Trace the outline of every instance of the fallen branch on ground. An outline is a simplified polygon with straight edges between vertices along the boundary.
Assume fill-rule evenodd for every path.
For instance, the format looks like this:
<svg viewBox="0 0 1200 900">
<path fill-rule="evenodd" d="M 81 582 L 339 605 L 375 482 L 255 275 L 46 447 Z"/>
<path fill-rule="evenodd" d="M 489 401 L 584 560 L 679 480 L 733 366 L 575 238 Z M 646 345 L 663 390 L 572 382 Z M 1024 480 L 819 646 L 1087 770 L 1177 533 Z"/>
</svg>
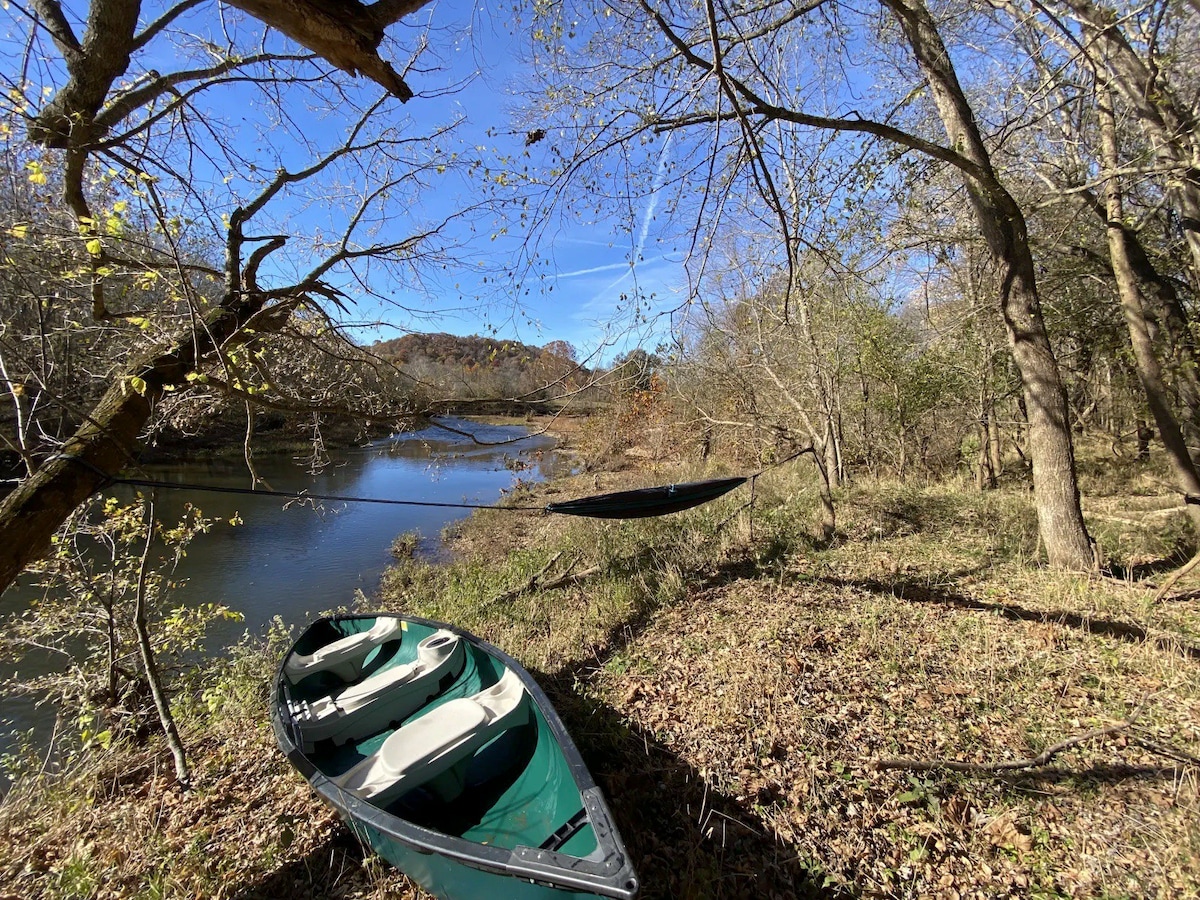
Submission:
<svg viewBox="0 0 1200 900">
<path fill-rule="evenodd" d="M 575 573 L 568 572 L 556 579 L 538 585 L 538 589 L 544 591 L 554 590 L 576 584 L 591 576 L 601 572 L 601 567 L 596 565 Z"/>
<path fill-rule="evenodd" d="M 1066 750 L 1089 741 L 1126 731 L 1134 725 L 1139 717 L 1145 702 L 1144 700 L 1128 718 L 1119 723 L 1067 738 L 1047 748 L 1041 753 L 1034 757 L 988 763 L 974 763 L 949 760 L 925 760 L 901 758 L 877 759 L 869 763 L 873 769 L 900 769 L 914 771 L 929 771 L 941 769 L 976 774 L 988 774 L 1007 771 L 1045 767 L 1057 756 Z"/>
<path fill-rule="evenodd" d="M 601 566 L 593 566 L 578 572 L 572 572 L 571 569 L 579 562 L 578 558 L 573 558 L 568 565 L 566 573 L 547 581 L 542 580 L 558 561 L 564 552 L 560 550 L 548 561 L 544 567 L 519 586 L 504 592 L 485 602 L 485 606 L 509 602 L 527 593 L 553 590 L 572 585 L 599 572 Z"/>
<path fill-rule="evenodd" d="M 1180 749 L 1167 745 L 1162 744 L 1139 734 L 1131 737 L 1131 741 L 1155 754 L 1169 758 L 1181 763 L 1189 764 L 1195 766 L 1200 766 L 1200 758 Z"/>
<path fill-rule="evenodd" d="M 1178 581 L 1196 568 L 1200 563 L 1200 554 L 1199 553 L 1180 568 L 1170 575 L 1156 593 L 1152 602 L 1157 603 L 1162 602 L 1170 591 Z"/>
<path fill-rule="evenodd" d="M 534 574 L 524 583 L 517 587 L 501 593 L 489 600 L 487 605 L 508 602 L 535 588 L 539 581 L 557 562 L 562 556 L 564 551 L 554 554 L 541 570 Z"/>
</svg>

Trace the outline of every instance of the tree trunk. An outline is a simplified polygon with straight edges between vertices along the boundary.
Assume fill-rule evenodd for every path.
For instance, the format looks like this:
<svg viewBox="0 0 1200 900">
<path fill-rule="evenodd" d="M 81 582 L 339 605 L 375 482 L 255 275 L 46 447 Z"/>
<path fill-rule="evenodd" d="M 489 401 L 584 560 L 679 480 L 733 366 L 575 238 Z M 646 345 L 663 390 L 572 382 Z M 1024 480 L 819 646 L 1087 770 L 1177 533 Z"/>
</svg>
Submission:
<svg viewBox="0 0 1200 900">
<path fill-rule="evenodd" d="M 990 402 L 990 392 L 986 382 L 980 389 L 980 405 L 978 425 L 979 445 L 976 468 L 976 486 L 979 491 L 994 490 L 997 485 L 997 474 L 992 464 L 991 437 L 993 415 Z"/>
<path fill-rule="evenodd" d="M 1120 303 L 1127 326 L 1139 377 L 1178 487 L 1185 494 L 1200 494 L 1200 478 L 1190 456 L 1183 433 L 1173 413 L 1152 338 L 1138 281 L 1130 261 L 1123 218 L 1123 197 L 1116 172 L 1120 165 L 1112 91 L 1102 82 L 1098 87 L 1098 113 L 1101 136 L 1102 169 L 1107 175 L 1105 188 L 1106 200 L 1108 245 Z M 1189 505 L 1188 510 L 1196 526 L 1200 529 L 1200 506 Z M 1139 424 L 1139 452 L 1142 437 Z"/>
<path fill-rule="evenodd" d="M 1154 435 L 1154 430 L 1149 423 L 1139 419 L 1136 424 L 1136 457 L 1139 462 L 1148 462 L 1150 459 L 1150 448 Z"/>
<path fill-rule="evenodd" d="M 107 687 L 107 702 L 109 706 L 115 706 L 118 699 L 118 647 L 115 610 L 112 597 L 110 593 L 103 602 L 106 621 L 106 665 Z"/>
<path fill-rule="evenodd" d="M 189 386 L 185 376 L 195 369 L 196 363 L 245 325 L 261 307 L 262 300 L 227 305 L 216 310 L 193 332 L 152 355 L 147 361 L 135 364 L 115 381 L 82 425 L 64 445 L 60 453 L 46 460 L 35 474 L 26 479 L 0 503 L 0 591 L 7 587 L 28 563 L 45 552 L 55 531 L 75 508 L 123 468 L 136 460 L 137 439 L 167 385 L 182 391 Z M 144 388 L 140 394 L 134 387 L 135 382 Z"/>
<path fill-rule="evenodd" d="M 186 789 L 190 786 L 190 776 L 185 752 L 160 677 L 149 634 L 146 618 L 145 605 L 149 556 L 153 542 L 154 526 L 154 502 L 146 503 L 146 540 L 139 570 L 135 599 L 134 620 L 135 632 L 142 665 L 167 743 L 173 758 L 175 771 L 179 784 Z"/>
<path fill-rule="evenodd" d="M 993 397 L 991 403 L 988 427 L 988 450 L 990 466 L 997 480 L 1003 475 L 1002 437 L 997 419 L 997 411 Z"/>
<path fill-rule="evenodd" d="M 827 411 L 824 435 L 822 446 L 826 476 L 831 488 L 835 489 L 840 486 L 839 467 L 838 461 L 839 453 L 837 444 L 836 429 L 832 414 Z"/>
<path fill-rule="evenodd" d="M 1181 409 L 1180 424 L 1190 448 L 1200 448 L 1200 351 L 1192 334 L 1188 314 L 1171 279 L 1163 276 L 1149 257 L 1137 233 L 1122 220 L 1112 219 L 1106 205 L 1090 191 L 1081 191 L 1077 193 L 1083 207 L 1090 211 L 1103 223 L 1106 230 L 1118 229 L 1121 233 L 1126 265 L 1138 283 L 1144 315 L 1151 339 L 1160 350 L 1163 366 L 1177 392 Z M 1120 431 L 1111 410 L 1110 404 L 1107 426 L 1116 434 Z"/>
<path fill-rule="evenodd" d="M 1081 511 L 1067 397 L 1043 321 L 1025 220 L 1020 208 L 996 176 L 973 115 L 934 20 L 921 0 L 881 0 L 895 15 L 925 77 L 952 146 L 976 166 L 977 174 L 965 174 L 971 205 L 998 272 L 1001 312 L 1021 381 L 1029 418 L 1029 453 L 1032 460 L 1034 489 L 1040 531 L 1052 568 L 1090 570 L 1097 565 Z"/>
<path fill-rule="evenodd" d="M 994 361 L 990 343 L 985 368 L 986 390 L 986 410 L 987 416 L 986 443 L 990 468 L 993 474 L 994 485 L 1003 473 L 1003 462 L 1002 439 L 998 419 L 998 413 L 994 385 Z"/>
<path fill-rule="evenodd" d="M 1119 94 L 1132 109 L 1158 161 L 1171 169 L 1165 184 L 1167 196 L 1175 206 L 1192 259 L 1193 286 L 1200 290 L 1200 171 L 1194 162 L 1200 155 L 1200 137 L 1195 120 L 1187 106 L 1179 101 L 1154 61 L 1141 58 L 1120 29 L 1121 18 L 1115 10 L 1084 0 L 1064 0 L 1074 15 L 1097 39 L 1086 47 L 1097 75 Z"/>
<path fill-rule="evenodd" d="M 821 514 L 819 536 L 823 542 L 828 542 L 833 538 L 836 532 L 836 516 L 829 473 L 824 460 L 825 453 L 822 447 L 812 447 L 813 457 L 817 467 L 819 476 L 819 495 L 821 503 Z"/>
<path fill-rule="evenodd" d="M 1107 218 L 1108 227 L 1118 226 L 1122 232 L 1129 266 L 1137 279 L 1147 313 L 1148 325 L 1155 319 L 1161 326 L 1157 343 L 1164 351 L 1164 362 L 1178 395 L 1182 415 L 1180 424 L 1189 447 L 1200 449 L 1200 356 L 1186 311 L 1173 284 L 1161 275 L 1150 260 L 1135 232 L 1123 223 Z"/>
</svg>

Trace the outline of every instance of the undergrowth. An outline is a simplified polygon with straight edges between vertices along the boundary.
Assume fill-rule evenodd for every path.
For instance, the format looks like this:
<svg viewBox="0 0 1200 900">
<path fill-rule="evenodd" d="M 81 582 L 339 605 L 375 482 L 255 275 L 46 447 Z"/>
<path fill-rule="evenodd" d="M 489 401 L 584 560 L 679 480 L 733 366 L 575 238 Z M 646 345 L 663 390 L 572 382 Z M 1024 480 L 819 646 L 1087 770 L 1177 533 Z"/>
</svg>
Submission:
<svg viewBox="0 0 1200 900">
<path fill-rule="evenodd" d="M 818 499 L 806 469 L 795 464 L 758 479 L 751 508 L 745 487 L 708 506 L 660 519 L 608 522 L 492 511 L 476 516 L 451 536 L 452 559 L 437 566 L 400 554 L 377 595 L 356 605 L 447 620 L 497 644 L 522 661 L 546 689 L 608 796 L 649 897 L 1094 897 L 1195 896 L 1200 892 L 1197 761 L 1200 751 L 1200 621 L 1185 583 L 1170 602 L 1155 603 L 1150 580 L 1191 548 L 1191 531 L 1167 494 L 1089 496 L 1084 508 L 1117 577 L 1067 575 L 1042 569 L 1030 499 L 1021 485 L 981 495 L 964 485 L 853 484 L 838 492 L 838 533 L 827 543 L 814 538 Z M 21 897 L 416 897 L 420 893 L 398 873 L 362 851 L 276 751 L 267 723 L 267 687 L 290 634 L 282 623 L 264 639 L 249 640 L 174 697 L 196 764 L 196 789 L 179 791 L 163 751 L 154 742 L 80 756 L 63 774 L 25 777 L 0 805 L 0 884 Z M 669 480 L 629 469 L 530 488 L 514 502 L 543 501 Z M 985 770 L 1116 724 L 1121 729 L 1070 745 L 1045 765 L 1009 771 Z M 880 768 L 896 757 L 977 765 L 975 772 Z M 668 473 L 678 481 L 721 474 L 692 468 Z"/>
</svg>

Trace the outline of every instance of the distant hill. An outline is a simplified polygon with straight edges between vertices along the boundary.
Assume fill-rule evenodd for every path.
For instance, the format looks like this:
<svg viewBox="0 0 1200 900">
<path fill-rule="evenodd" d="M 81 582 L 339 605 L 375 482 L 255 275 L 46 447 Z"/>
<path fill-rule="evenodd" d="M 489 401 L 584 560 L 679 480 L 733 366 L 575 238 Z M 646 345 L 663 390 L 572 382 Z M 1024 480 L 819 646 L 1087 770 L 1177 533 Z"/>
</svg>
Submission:
<svg viewBox="0 0 1200 900">
<path fill-rule="evenodd" d="M 544 349 L 515 341 L 502 340 L 474 335 L 464 337 L 444 333 L 414 334 L 376 343 L 370 348 L 373 353 L 401 366 L 423 360 L 470 369 L 481 368 L 500 368 L 506 363 L 514 363 L 521 369 L 531 368 L 544 353 L 567 363 L 574 361 L 568 356 L 563 358 L 563 349 L 573 354 L 569 344 L 560 341 L 549 344 Z"/>
<path fill-rule="evenodd" d="M 377 343 L 370 347 L 371 352 L 391 362 L 444 398 L 524 398 L 532 400 L 555 400 L 586 385 L 593 374 L 575 362 L 576 350 L 565 341 L 554 341 L 538 348 L 521 342 L 478 336 L 459 336 L 443 333 L 416 333 Z"/>
</svg>

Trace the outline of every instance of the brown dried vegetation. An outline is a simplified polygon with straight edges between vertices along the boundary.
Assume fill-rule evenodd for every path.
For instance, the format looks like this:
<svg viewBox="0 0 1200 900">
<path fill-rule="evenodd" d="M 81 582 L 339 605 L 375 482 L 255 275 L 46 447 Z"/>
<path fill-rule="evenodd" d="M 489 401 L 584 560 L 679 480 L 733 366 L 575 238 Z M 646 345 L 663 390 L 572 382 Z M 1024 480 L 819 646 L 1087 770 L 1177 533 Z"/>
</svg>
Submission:
<svg viewBox="0 0 1200 900">
<path fill-rule="evenodd" d="M 486 513 L 461 529 L 457 560 L 440 568 L 401 560 L 385 580 L 382 605 L 453 620 L 516 653 L 546 687 L 609 796 L 649 897 L 1185 897 L 1199 894 L 1200 616 L 1186 582 L 1168 602 L 1155 605 L 1148 574 L 1165 570 L 1182 532 L 1182 515 L 1156 516 L 1166 499 L 1091 496 L 1085 507 L 1108 547 L 1119 547 L 1118 579 L 1058 575 L 1030 565 L 1038 550 L 1027 496 L 890 485 L 853 486 L 839 499 L 843 534 L 829 547 L 805 537 L 816 496 L 800 476 L 778 471 L 760 480 L 753 532 L 738 493 L 707 509 L 640 523 L 604 523 Z M 264 717 L 269 653 L 243 657 L 216 683 L 244 685 L 213 717 L 193 715 L 197 789 L 185 795 L 174 787 L 162 752 L 122 750 L 70 779 L 22 787 L 0 804 L 0 882 L 13 897 L 416 897 L 404 877 L 359 851 L 348 829 L 321 806 L 274 749 Z M 987 764 L 1035 756 L 1057 742 L 1131 718 L 1122 731 L 1070 746 L 1042 767 L 997 773 L 884 770 L 876 762 L 895 757 Z M 676 472 L 582 475 L 538 490 L 554 498 L 676 478 Z M 571 573 L 590 573 L 553 592 L 516 590 L 539 574 L 546 583 Z"/>
</svg>

